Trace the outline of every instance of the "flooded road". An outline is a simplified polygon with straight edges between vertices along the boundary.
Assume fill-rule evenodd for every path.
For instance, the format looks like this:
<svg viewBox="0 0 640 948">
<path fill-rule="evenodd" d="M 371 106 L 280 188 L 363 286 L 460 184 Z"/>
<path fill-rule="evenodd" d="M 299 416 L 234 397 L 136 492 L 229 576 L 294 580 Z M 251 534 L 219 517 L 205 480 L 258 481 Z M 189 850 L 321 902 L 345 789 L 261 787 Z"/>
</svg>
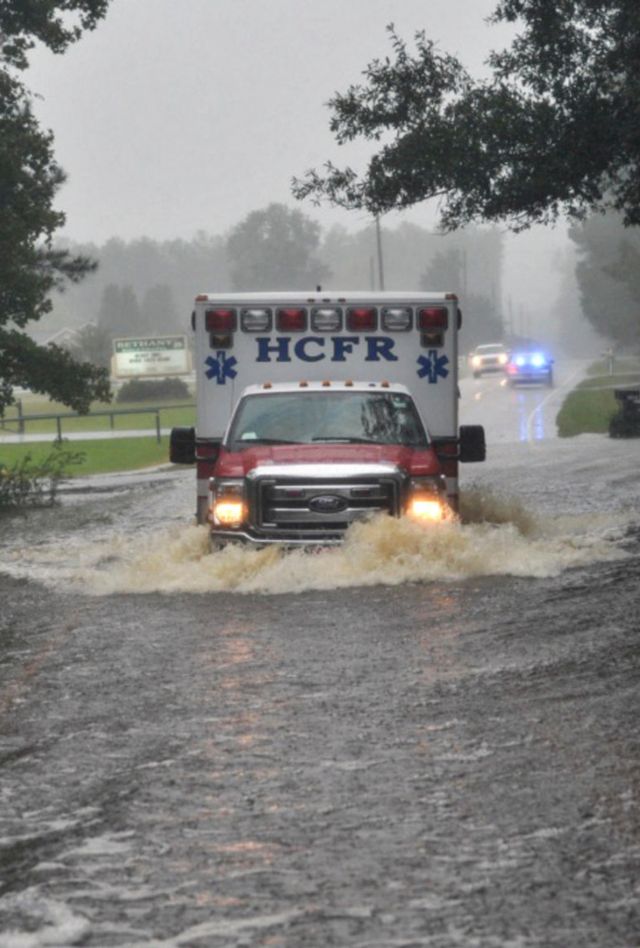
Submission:
<svg viewBox="0 0 640 948">
<path fill-rule="evenodd" d="M 428 533 L 390 519 L 358 528 L 345 548 L 318 554 L 236 551 L 207 556 L 205 531 L 192 526 L 193 472 L 172 470 L 134 477 L 116 476 L 74 484 L 60 507 L 2 520 L 0 543 L 0 801 L 0 926 L 2 946 L 352 946 L 372 948 L 469 946 L 631 948 L 640 944 L 640 732 L 638 442 L 587 436 L 562 442 L 515 421 L 510 396 L 494 378 L 468 387 L 510 419 L 509 438 L 489 430 L 489 461 L 464 468 L 465 524 L 444 524 Z M 523 392 L 529 419 L 549 392 Z"/>
</svg>

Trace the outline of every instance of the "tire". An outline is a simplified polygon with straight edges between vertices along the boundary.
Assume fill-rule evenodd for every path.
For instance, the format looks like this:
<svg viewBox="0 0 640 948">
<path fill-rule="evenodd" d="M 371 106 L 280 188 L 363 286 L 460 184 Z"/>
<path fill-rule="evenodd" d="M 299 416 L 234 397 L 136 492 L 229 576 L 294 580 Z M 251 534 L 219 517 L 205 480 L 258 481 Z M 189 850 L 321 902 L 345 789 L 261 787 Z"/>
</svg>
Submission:
<svg viewBox="0 0 640 948">
<path fill-rule="evenodd" d="M 473 378 L 476 379 L 480 378 L 482 373 L 475 371 L 473 373 Z"/>
</svg>

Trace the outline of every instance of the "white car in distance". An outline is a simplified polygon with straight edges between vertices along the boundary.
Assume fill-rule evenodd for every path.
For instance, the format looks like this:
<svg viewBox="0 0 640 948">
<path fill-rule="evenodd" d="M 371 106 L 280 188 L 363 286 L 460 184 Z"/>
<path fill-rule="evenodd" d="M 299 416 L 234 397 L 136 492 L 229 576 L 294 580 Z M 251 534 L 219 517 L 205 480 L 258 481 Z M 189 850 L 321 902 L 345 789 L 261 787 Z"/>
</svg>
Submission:
<svg viewBox="0 0 640 948">
<path fill-rule="evenodd" d="M 509 360 L 509 350 L 501 343 L 495 343 L 493 344 L 485 344 L 477 346 L 470 354 L 470 364 L 474 378 L 479 378 L 486 373 L 505 372 L 507 364 Z"/>
</svg>

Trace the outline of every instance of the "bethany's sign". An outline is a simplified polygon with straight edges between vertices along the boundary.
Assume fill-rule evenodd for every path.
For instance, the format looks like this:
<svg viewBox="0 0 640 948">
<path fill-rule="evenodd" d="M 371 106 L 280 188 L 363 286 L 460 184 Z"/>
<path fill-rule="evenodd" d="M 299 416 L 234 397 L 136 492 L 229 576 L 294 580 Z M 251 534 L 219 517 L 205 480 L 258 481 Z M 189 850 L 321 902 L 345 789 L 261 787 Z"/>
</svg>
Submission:
<svg viewBox="0 0 640 948">
<path fill-rule="evenodd" d="M 186 336 L 177 336 L 159 336 L 139 338 L 118 338 L 113 340 L 112 374 L 116 378 L 147 377 L 162 377 L 188 374 L 191 368 Z"/>
</svg>

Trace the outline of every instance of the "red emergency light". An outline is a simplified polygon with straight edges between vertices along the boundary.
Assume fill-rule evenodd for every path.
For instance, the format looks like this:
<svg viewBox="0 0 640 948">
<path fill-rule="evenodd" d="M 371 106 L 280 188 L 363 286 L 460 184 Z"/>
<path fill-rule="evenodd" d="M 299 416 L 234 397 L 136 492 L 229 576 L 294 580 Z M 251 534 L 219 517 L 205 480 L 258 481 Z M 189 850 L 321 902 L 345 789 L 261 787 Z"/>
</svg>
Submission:
<svg viewBox="0 0 640 948">
<path fill-rule="evenodd" d="M 448 329 L 448 311 L 446 307 L 426 307 L 418 310 L 417 317 L 417 328 L 423 331 L 444 330 Z"/>
<path fill-rule="evenodd" d="M 377 327 L 377 313 L 375 308 L 349 308 L 346 314 L 346 321 L 347 329 L 352 332 L 356 332 L 375 331 Z"/>
<path fill-rule="evenodd" d="M 300 308 L 282 308 L 277 310 L 276 317 L 276 327 L 279 332 L 302 332 L 306 330 L 307 326 L 307 314 L 306 309 Z"/>
<path fill-rule="evenodd" d="M 225 335 L 236 331 L 237 318 L 235 309 L 224 308 L 220 309 L 207 310 L 205 313 L 205 327 L 208 332 L 220 335 Z"/>
</svg>

